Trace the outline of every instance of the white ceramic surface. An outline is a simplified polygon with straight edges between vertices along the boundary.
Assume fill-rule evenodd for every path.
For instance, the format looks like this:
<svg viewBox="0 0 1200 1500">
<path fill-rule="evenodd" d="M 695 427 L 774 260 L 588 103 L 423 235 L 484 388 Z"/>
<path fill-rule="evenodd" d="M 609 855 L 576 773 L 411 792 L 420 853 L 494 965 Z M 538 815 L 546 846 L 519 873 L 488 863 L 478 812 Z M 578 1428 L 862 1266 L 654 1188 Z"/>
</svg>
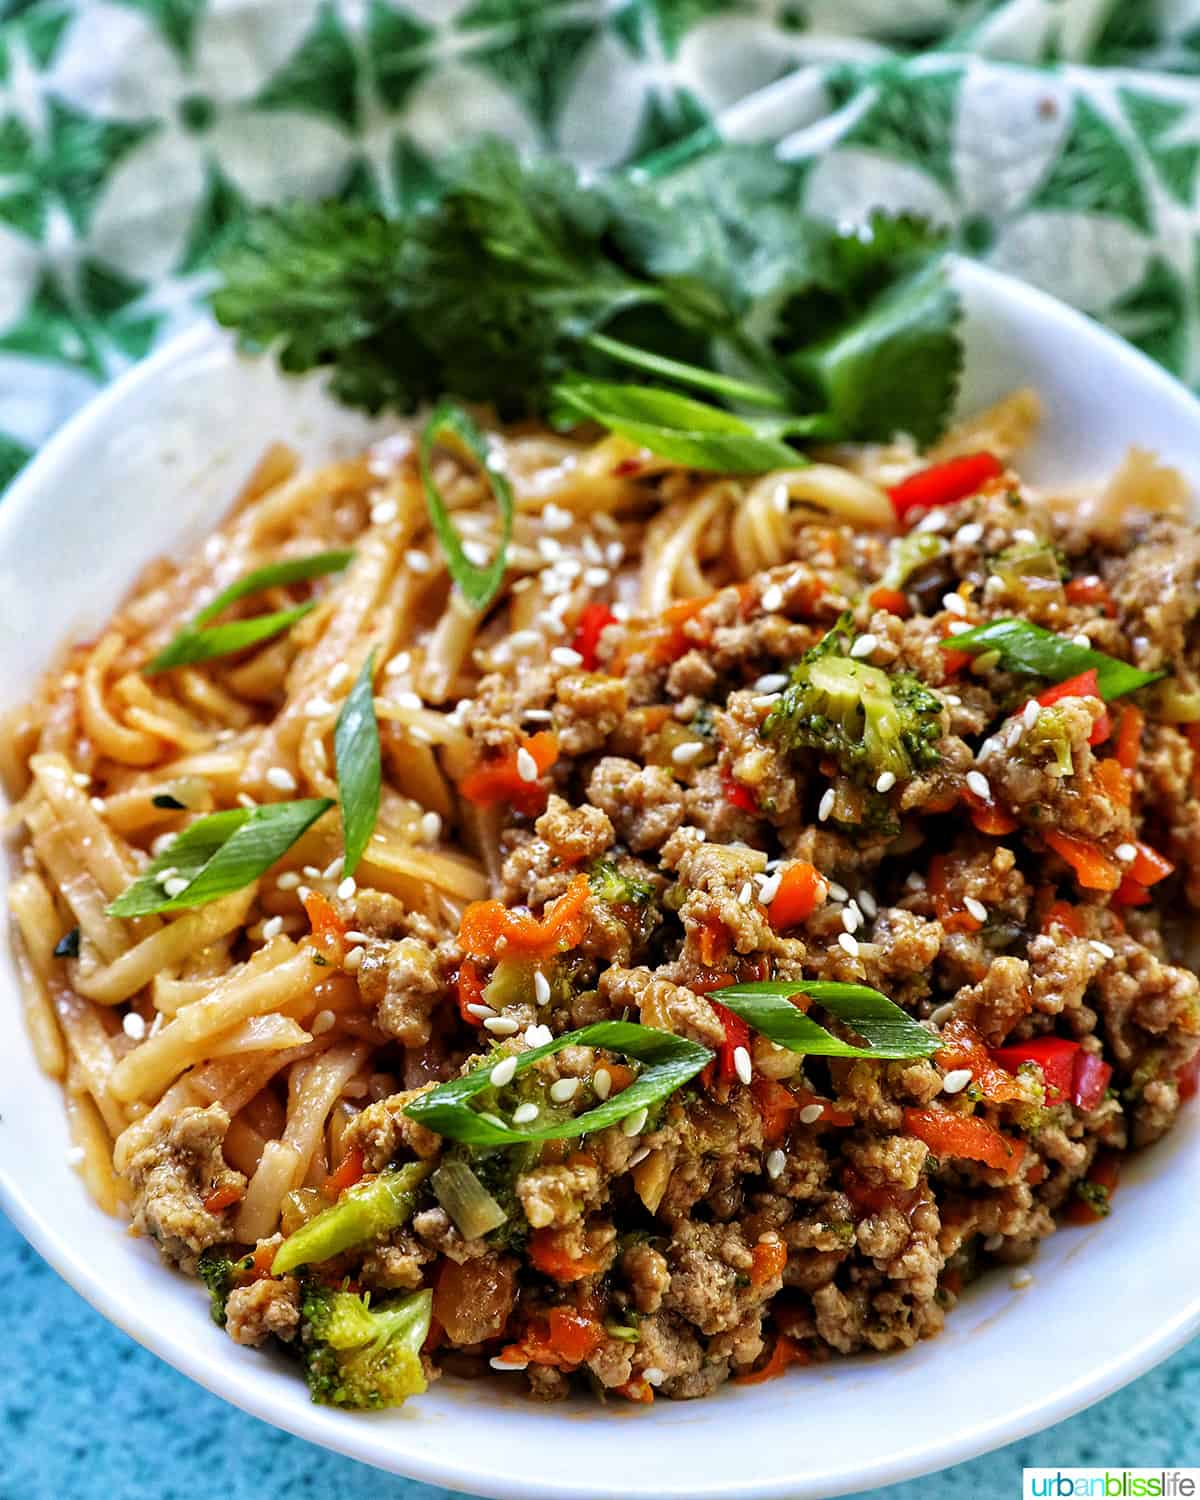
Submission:
<svg viewBox="0 0 1200 1500">
<path fill-rule="evenodd" d="M 900 1356 L 830 1363 L 754 1388 L 727 1387 L 706 1403 L 535 1405 L 499 1379 L 473 1384 L 445 1380 L 401 1412 L 356 1416 L 310 1405 L 302 1383 L 283 1363 L 235 1346 L 209 1322 L 206 1297 L 92 1207 L 66 1160 L 67 1137 L 57 1089 L 37 1073 L 20 1019 L 16 976 L 5 947 L 0 964 L 0 1204 L 49 1262 L 106 1317 L 186 1374 L 259 1417 L 365 1462 L 446 1487 L 517 1500 L 579 1500 L 616 1495 L 661 1500 L 822 1497 L 890 1482 L 954 1463 L 1057 1421 L 1110 1392 L 1174 1351 L 1200 1326 L 1193 1218 L 1200 1193 L 1200 1112 L 1193 1104 L 1170 1139 L 1129 1168 L 1111 1218 L 1099 1226 L 1061 1231 L 1041 1250 L 1032 1285 L 1018 1292 L 999 1274 L 969 1292 L 940 1337 Z M 282 436 L 316 459 L 360 444 L 371 426 L 329 404 L 314 386 L 285 383 L 265 365 L 241 362 L 217 333 L 200 328 L 131 373 L 66 428 L 21 477 L 0 509 L 0 710 L 22 699 L 63 640 L 99 626 L 147 560 L 204 534 L 268 440 Z M 1133 440 L 1156 450 L 1200 485 L 1200 406 L 1162 371 L 1079 315 L 1006 278 L 966 263 L 955 270 L 970 313 L 964 410 L 1029 381 L 1047 398 L 1046 426 L 1023 468 L 1036 481 L 1075 481 L 1109 472 Z"/>
</svg>

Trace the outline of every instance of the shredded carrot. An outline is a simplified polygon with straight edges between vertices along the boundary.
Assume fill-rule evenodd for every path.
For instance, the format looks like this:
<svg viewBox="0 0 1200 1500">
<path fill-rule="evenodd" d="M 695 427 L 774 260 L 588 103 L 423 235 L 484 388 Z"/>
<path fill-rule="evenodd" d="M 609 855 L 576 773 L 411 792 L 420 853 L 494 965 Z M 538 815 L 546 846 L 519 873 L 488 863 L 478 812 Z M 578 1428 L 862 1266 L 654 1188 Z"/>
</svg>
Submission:
<svg viewBox="0 0 1200 1500">
<path fill-rule="evenodd" d="M 463 778 L 458 788 L 467 800 L 478 806 L 486 807 L 507 803 L 519 811 L 531 815 L 544 807 L 548 792 L 538 779 L 527 781 L 520 775 L 519 752 L 524 749 L 532 758 L 540 779 L 558 760 L 558 739 L 551 731 L 543 731 L 523 739 L 521 746 L 502 756 L 485 759 Z"/>
<path fill-rule="evenodd" d="M 269 1242 L 259 1245 L 252 1254 L 251 1278 L 256 1280 L 268 1275 L 278 1249 L 278 1242 Z"/>
<path fill-rule="evenodd" d="M 1119 806 L 1129 806 L 1131 799 L 1130 773 L 1124 769 L 1117 759 L 1111 758 L 1098 761 L 1094 768 L 1094 776 L 1109 798 Z"/>
<path fill-rule="evenodd" d="M 982 798 L 968 788 L 964 787 L 961 794 L 963 801 L 969 809 L 973 825 L 979 832 L 993 836 L 1002 836 L 1017 830 L 1018 820 L 991 798 Z"/>
<path fill-rule="evenodd" d="M 1023 1090 L 1010 1072 L 993 1061 L 982 1039 L 969 1023 L 958 1017 L 952 1017 L 943 1028 L 942 1036 L 943 1046 L 935 1055 L 935 1060 L 942 1069 L 949 1071 L 965 1068 L 971 1071 L 973 1081 L 988 1102 L 999 1103 L 1024 1098 Z"/>
<path fill-rule="evenodd" d="M 1084 930 L 1080 916 L 1076 908 L 1061 900 L 1055 900 L 1048 909 L 1042 921 L 1041 932 L 1046 935 L 1055 927 L 1062 927 L 1076 938 L 1084 936 Z"/>
<path fill-rule="evenodd" d="M 997 1170 L 1006 1170 L 1010 1176 L 1014 1175 L 1025 1155 L 1025 1142 L 1007 1137 L 979 1117 L 944 1108 L 915 1109 L 907 1107 L 904 1111 L 905 1130 L 926 1143 L 934 1153 L 940 1156 L 975 1160 Z"/>
<path fill-rule="evenodd" d="M 777 891 L 768 908 L 768 917 L 771 925 L 777 932 L 791 928 L 806 920 L 826 900 L 829 884 L 811 863 L 797 860 L 782 872 Z"/>
<path fill-rule="evenodd" d="M 635 1080 L 637 1076 L 636 1071 L 627 1065 L 618 1063 L 605 1064 L 610 1080 L 610 1095 L 618 1093 L 629 1087 Z"/>
<path fill-rule="evenodd" d="M 808 1353 L 787 1335 L 779 1334 L 768 1360 L 761 1368 L 746 1374 L 740 1374 L 733 1377 L 734 1384 L 751 1385 L 761 1383 L 782 1374 L 792 1364 L 807 1364 L 811 1361 Z"/>
<path fill-rule="evenodd" d="M 711 967 L 725 958 L 729 950 L 729 935 L 724 923 L 717 918 L 705 918 L 698 927 L 698 944 L 701 961 L 706 967 Z"/>
<path fill-rule="evenodd" d="M 364 1176 L 364 1154 L 361 1147 L 352 1146 L 338 1167 L 326 1180 L 324 1186 L 326 1193 L 335 1198 L 339 1196 L 343 1191 L 357 1183 Z"/>
<path fill-rule="evenodd" d="M 465 953 L 476 959 L 496 959 L 500 957 L 523 957 L 543 959 L 576 946 L 586 931 L 587 921 L 584 910 L 589 894 L 588 878 L 581 874 L 574 877 L 566 892 L 547 909 L 541 919 L 508 910 L 499 900 L 493 899 L 471 903 L 464 911 L 460 924 L 459 941 Z"/>
<path fill-rule="evenodd" d="M 764 1143 L 770 1146 L 778 1144 L 787 1134 L 793 1117 L 803 1105 L 783 1084 L 756 1073 L 751 1084 L 751 1090 L 761 1116 Z"/>
<path fill-rule="evenodd" d="M 215 1190 L 206 1196 L 203 1201 L 204 1210 L 211 1214 L 218 1214 L 240 1200 L 243 1196 L 243 1190 L 237 1187 L 230 1185 Z"/>
<path fill-rule="evenodd" d="M 344 941 L 346 928 L 329 901 L 321 892 L 310 890 L 303 896 L 303 905 L 311 926 L 311 943 L 330 964 L 339 965 L 344 957 Z"/>
<path fill-rule="evenodd" d="M 615 1392 L 638 1404 L 652 1404 L 654 1400 L 654 1388 L 645 1379 L 636 1379 L 614 1388 Z"/>
<path fill-rule="evenodd" d="M 460 1016 L 464 1023 L 482 1028 L 482 1019 L 470 1010 L 469 1006 L 483 1004 L 483 994 L 485 983 L 476 966 L 470 959 L 464 959 L 459 970 L 457 980 L 457 997 Z"/>
<path fill-rule="evenodd" d="M 1068 601 L 1075 604 L 1097 604 L 1108 618 L 1113 618 L 1116 614 L 1116 607 L 1106 583 L 1097 575 L 1093 574 L 1072 578 L 1065 585 L 1064 593 Z"/>
<path fill-rule="evenodd" d="M 907 618 L 911 611 L 906 595 L 900 590 L 880 586 L 869 592 L 868 601 L 873 608 L 887 611 L 901 618 Z"/>
<path fill-rule="evenodd" d="M 757 1287 L 782 1274 L 787 1262 L 788 1254 L 786 1245 L 777 1238 L 772 1241 L 760 1240 L 752 1249 L 752 1262 L 749 1274 L 751 1285 Z"/>
<path fill-rule="evenodd" d="M 530 1237 L 528 1243 L 529 1258 L 536 1269 L 562 1283 L 572 1282 L 602 1270 L 602 1262 L 589 1255 L 573 1256 L 564 1243 L 563 1231 L 550 1228 L 536 1230 Z"/>
<path fill-rule="evenodd" d="M 948 890 L 947 856 L 937 854 L 930 862 L 928 878 L 928 888 L 932 897 L 935 910 L 945 932 L 977 932 L 984 924 L 964 908 L 955 906 L 952 902 Z"/>
<path fill-rule="evenodd" d="M 1138 762 L 1145 719 L 1143 712 L 1136 705 L 1127 705 L 1122 709 L 1118 722 L 1115 744 L 1115 758 L 1122 768 L 1128 772 L 1133 772 Z"/>
<path fill-rule="evenodd" d="M 1129 878 L 1144 887 L 1150 887 L 1172 874 L 1175 868 L 1174 863 L 1142 841 L 1137 841 L 1135 845 L 1137 854 L 1128 867 Z"/>
<path fill-rule="evenodd" d="M 1043 835 L 1048 846 L 1072 868 L 1080 885 L 1086 889 L 1113 891 L 1121 884 L 1122 872 L 1113 860 L 1092 840 L 1050 830 Z"/>
</svg>

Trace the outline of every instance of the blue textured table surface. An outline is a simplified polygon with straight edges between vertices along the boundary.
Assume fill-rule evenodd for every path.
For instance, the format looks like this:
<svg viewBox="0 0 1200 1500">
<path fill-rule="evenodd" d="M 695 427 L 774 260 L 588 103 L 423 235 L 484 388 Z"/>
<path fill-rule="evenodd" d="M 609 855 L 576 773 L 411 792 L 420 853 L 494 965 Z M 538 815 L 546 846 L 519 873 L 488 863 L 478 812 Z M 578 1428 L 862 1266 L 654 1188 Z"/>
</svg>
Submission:
<svg viewBox="0 0 1200 1500">
<path fill-rule="evenodd" d="M 0 1216 L 0 1376 L 0 1500 L 255 1500 L 337 1496 L 339 1500 L 438 1500 L 448 1492 L 387 1476 L 312 1446 L 248 1417 L 191 1383 L 107 1324 L 53 1273 Z M 1020 1495 L 1022 1466 L 1195 1465 L 1200 1447 L 1200 1344 L 1199 1340 L 1134 1385 L 1056 1428 L 936 1476 L 871 1492 L 875 1500 L 941 1500 L 969 1494 L 979 1500 L 1012 1500 Z M 1047 1329 L 1046 1358 L 1055 1358 L 1053 1330 Z"/>
</svg>

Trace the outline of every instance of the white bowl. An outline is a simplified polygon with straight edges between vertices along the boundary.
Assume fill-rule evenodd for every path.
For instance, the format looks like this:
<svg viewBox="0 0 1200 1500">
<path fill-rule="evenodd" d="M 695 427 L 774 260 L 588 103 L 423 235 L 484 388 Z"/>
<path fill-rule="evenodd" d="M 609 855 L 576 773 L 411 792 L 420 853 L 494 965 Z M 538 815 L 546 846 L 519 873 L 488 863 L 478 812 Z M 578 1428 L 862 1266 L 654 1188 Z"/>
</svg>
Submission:
<svg viewBox="0 0 1200 1500">
<path fill-rule="evenodd" d="M 889 1483 L 966 1459 L 1051 1424 L 1110 1393 L 1177 1349 L 1200 1325 L 1192 1207 L 1200 1195 L 1200 1112 L 1192 1105 L 1168 1140 L 1129 1166 L 1111 1218 L 1095 1227 L 1063 1229 L 1045 1244 L 1023 1291 L 997 1273 L 970 1291 L 938 1338 L 902 1355 L 831 1362 L 757 1387 L 727 1387 L 705 1403 L 534 1405 L 499 1378 L 475 1384 L 446 1379 L 400 1412 L 357 1416 L 310 1405 L 303 1383 L 285 1363 L 233 1345 L 210 1321 L 202 1289 L 161 1266 L 153 1250 L 94 1209 L 66 1159 L 67 1136 L 57 1087 L 38 1073 L 20 1018 L 17 976 L 5 946 L 0 962 L 0 1204 L 43 1256 L 94 1306 L 132 1337 L 205 1386 L 268 1422 L 370 1464 L 442 1486 L 516 1500 L 572 1500 L 615 1495 L 661 1500 L 821 1497 Z M 267 364 L 241 361 L 218 332 L 200 327 L 115 384 L 49 444 L 0 507 L 0 710 L 21 700 L 65 640 L 99 626 L 147 560 L 197 538 L 216 520 L 268 439 L 283 438 L 316 459 L 359 446 L 374 427 L 331 404 L 314 384 L 283 381 Z M 1132 441 L 1145 445 L 1200 480 L 1200 405 L 1157 367 L 1091 322 L 1020 283 L 967 263 L 955 270 L 969 312 L 964 410 L 1030 382 L 1046 397 L 1046 423 L 1023 468 L 1036 481 L 1073 481 L 1109 473 Z"/>
</svg>

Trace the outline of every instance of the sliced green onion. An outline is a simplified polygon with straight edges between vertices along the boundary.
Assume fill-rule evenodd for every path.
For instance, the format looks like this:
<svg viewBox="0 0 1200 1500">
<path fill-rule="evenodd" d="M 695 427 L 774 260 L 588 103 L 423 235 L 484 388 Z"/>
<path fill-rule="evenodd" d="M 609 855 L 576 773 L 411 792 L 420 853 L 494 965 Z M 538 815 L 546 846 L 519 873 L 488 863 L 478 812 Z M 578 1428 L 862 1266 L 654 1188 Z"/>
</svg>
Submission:
<svg viewBox="0 0 1200 1500">
<path fill-rule="evenodd" d="M 142 668 L 144 675 L 153 675 L 180 666 L 220 657 L 256 644 L 284 631 L 315 607 L 314 600 L 288 609 L 214 626 L 208 624 L 227 608 L 241 599 L 270 588 L 284 586 L 321 577 L 344 569 L 355 554 L 350 550 L 336 550 L 284 561 L 253 570 L 218 594 L 184 626 L 171 642 Z"/>
<path fill-rule="evenodd" d="M 338 716 L 334 735 L 335 755 L 344 840 L 343 874 L 353 874 L 372 834 L 379 812 L 382 776 L 380 743 L 374 707 L 373 683 L 375 654 L 371 651 Z"/>
<path fill-rule="evenodd" d="M 1060 683 L 1095 667 L 1101 696 L 1109 701 L 1165 677 L 1166 671 L 1144 671 L 1090 647 L 1086 647 L 1024 620 L 1006 618 L 992 621 L 941 641 L 943 650 L 961 650 L 969 653 L 998 652 L 1000 664 L 1009 671 L 1040 676 Z"/>
<path fill-rule="evenodd" d="M 432 1175 L 431 1186 L 438 1201 L 465 1239 L 479 1238 L 502 1225 L 508 1217 L 504 1209 L 486 1189 L 470 1166 L 460 1161 L 445 1161 Z"/>
<path fill-rule="evenodd" d="M 931 1056 L 939 1047 L 939 1040 L 885 996 L 868 986 L 828 981 L 767 981 L 732 985 L 712 992 L 709 998 L 720 1003 L 773 1042 L 793 1052 L 814 1055 L 859 1057 L 894 1060 Z M 789 999 L 796 994 L 809 997 L 868 1042 L 866 1047 L 850 1044 L 826 1031 Z"/>
<path fill-rule="evenodd" d="M 334 802 L 324 797 L 225 810 L 202 817 L 182 832 L 107 909 L 109 916 L 134 917 L 201 906 L 251 883 L 271 867 Z M 183 889 L 174 885 L 182 879 Z"/>
<path fill-rule="evenodd" d="M 490 453 L 484 436 L 466 411 L 452 402 L 443 401 L 434 409 L 421 434 L 418 457 L 426 504 L 431 523 L 441 545 L 450 573 L 467 603 L 478 612 L 485 609 L 499 589 L 505 572 L 513 522 L 514 502 L 511 487 Z M 486 567 L 478 567 L 466 557 L 461 540 L 432 474 L 431 455 L 438 438 L 444 432 L 458 439 L 481 466 L 495 495 L 500 516 L 500 535 L 493 559 Z"/>
<path fill-rule="evenodd" d="M 495 1087 L 490 1080 L 494 1064 L 489 1062 L 462 1077 L 448 1081 L 415 1098 L 406 1106 L 405 1113 L 441 1136 L 476 1146 L 494 1146 L 573 1138 L 606 1128 L 668 1097 L 700 1072 L 714 1055 L 709 1049 L 683 1038 L 631 1022 L 607 1020 L 561 1035 L 545 1045 L 520 1053 L 513 1077 L 519 1076 L 543 1057 L 553 1056 L 569 1045 L 611 1049 L 644 1064 L 643 1070 L 630 1086 L 596 1107 L 569 1118 L 530 1128 L 506 1124 L 492 1108 L 483 1113 L 473 1108 L 470 1101 Z"/>
</svg>

